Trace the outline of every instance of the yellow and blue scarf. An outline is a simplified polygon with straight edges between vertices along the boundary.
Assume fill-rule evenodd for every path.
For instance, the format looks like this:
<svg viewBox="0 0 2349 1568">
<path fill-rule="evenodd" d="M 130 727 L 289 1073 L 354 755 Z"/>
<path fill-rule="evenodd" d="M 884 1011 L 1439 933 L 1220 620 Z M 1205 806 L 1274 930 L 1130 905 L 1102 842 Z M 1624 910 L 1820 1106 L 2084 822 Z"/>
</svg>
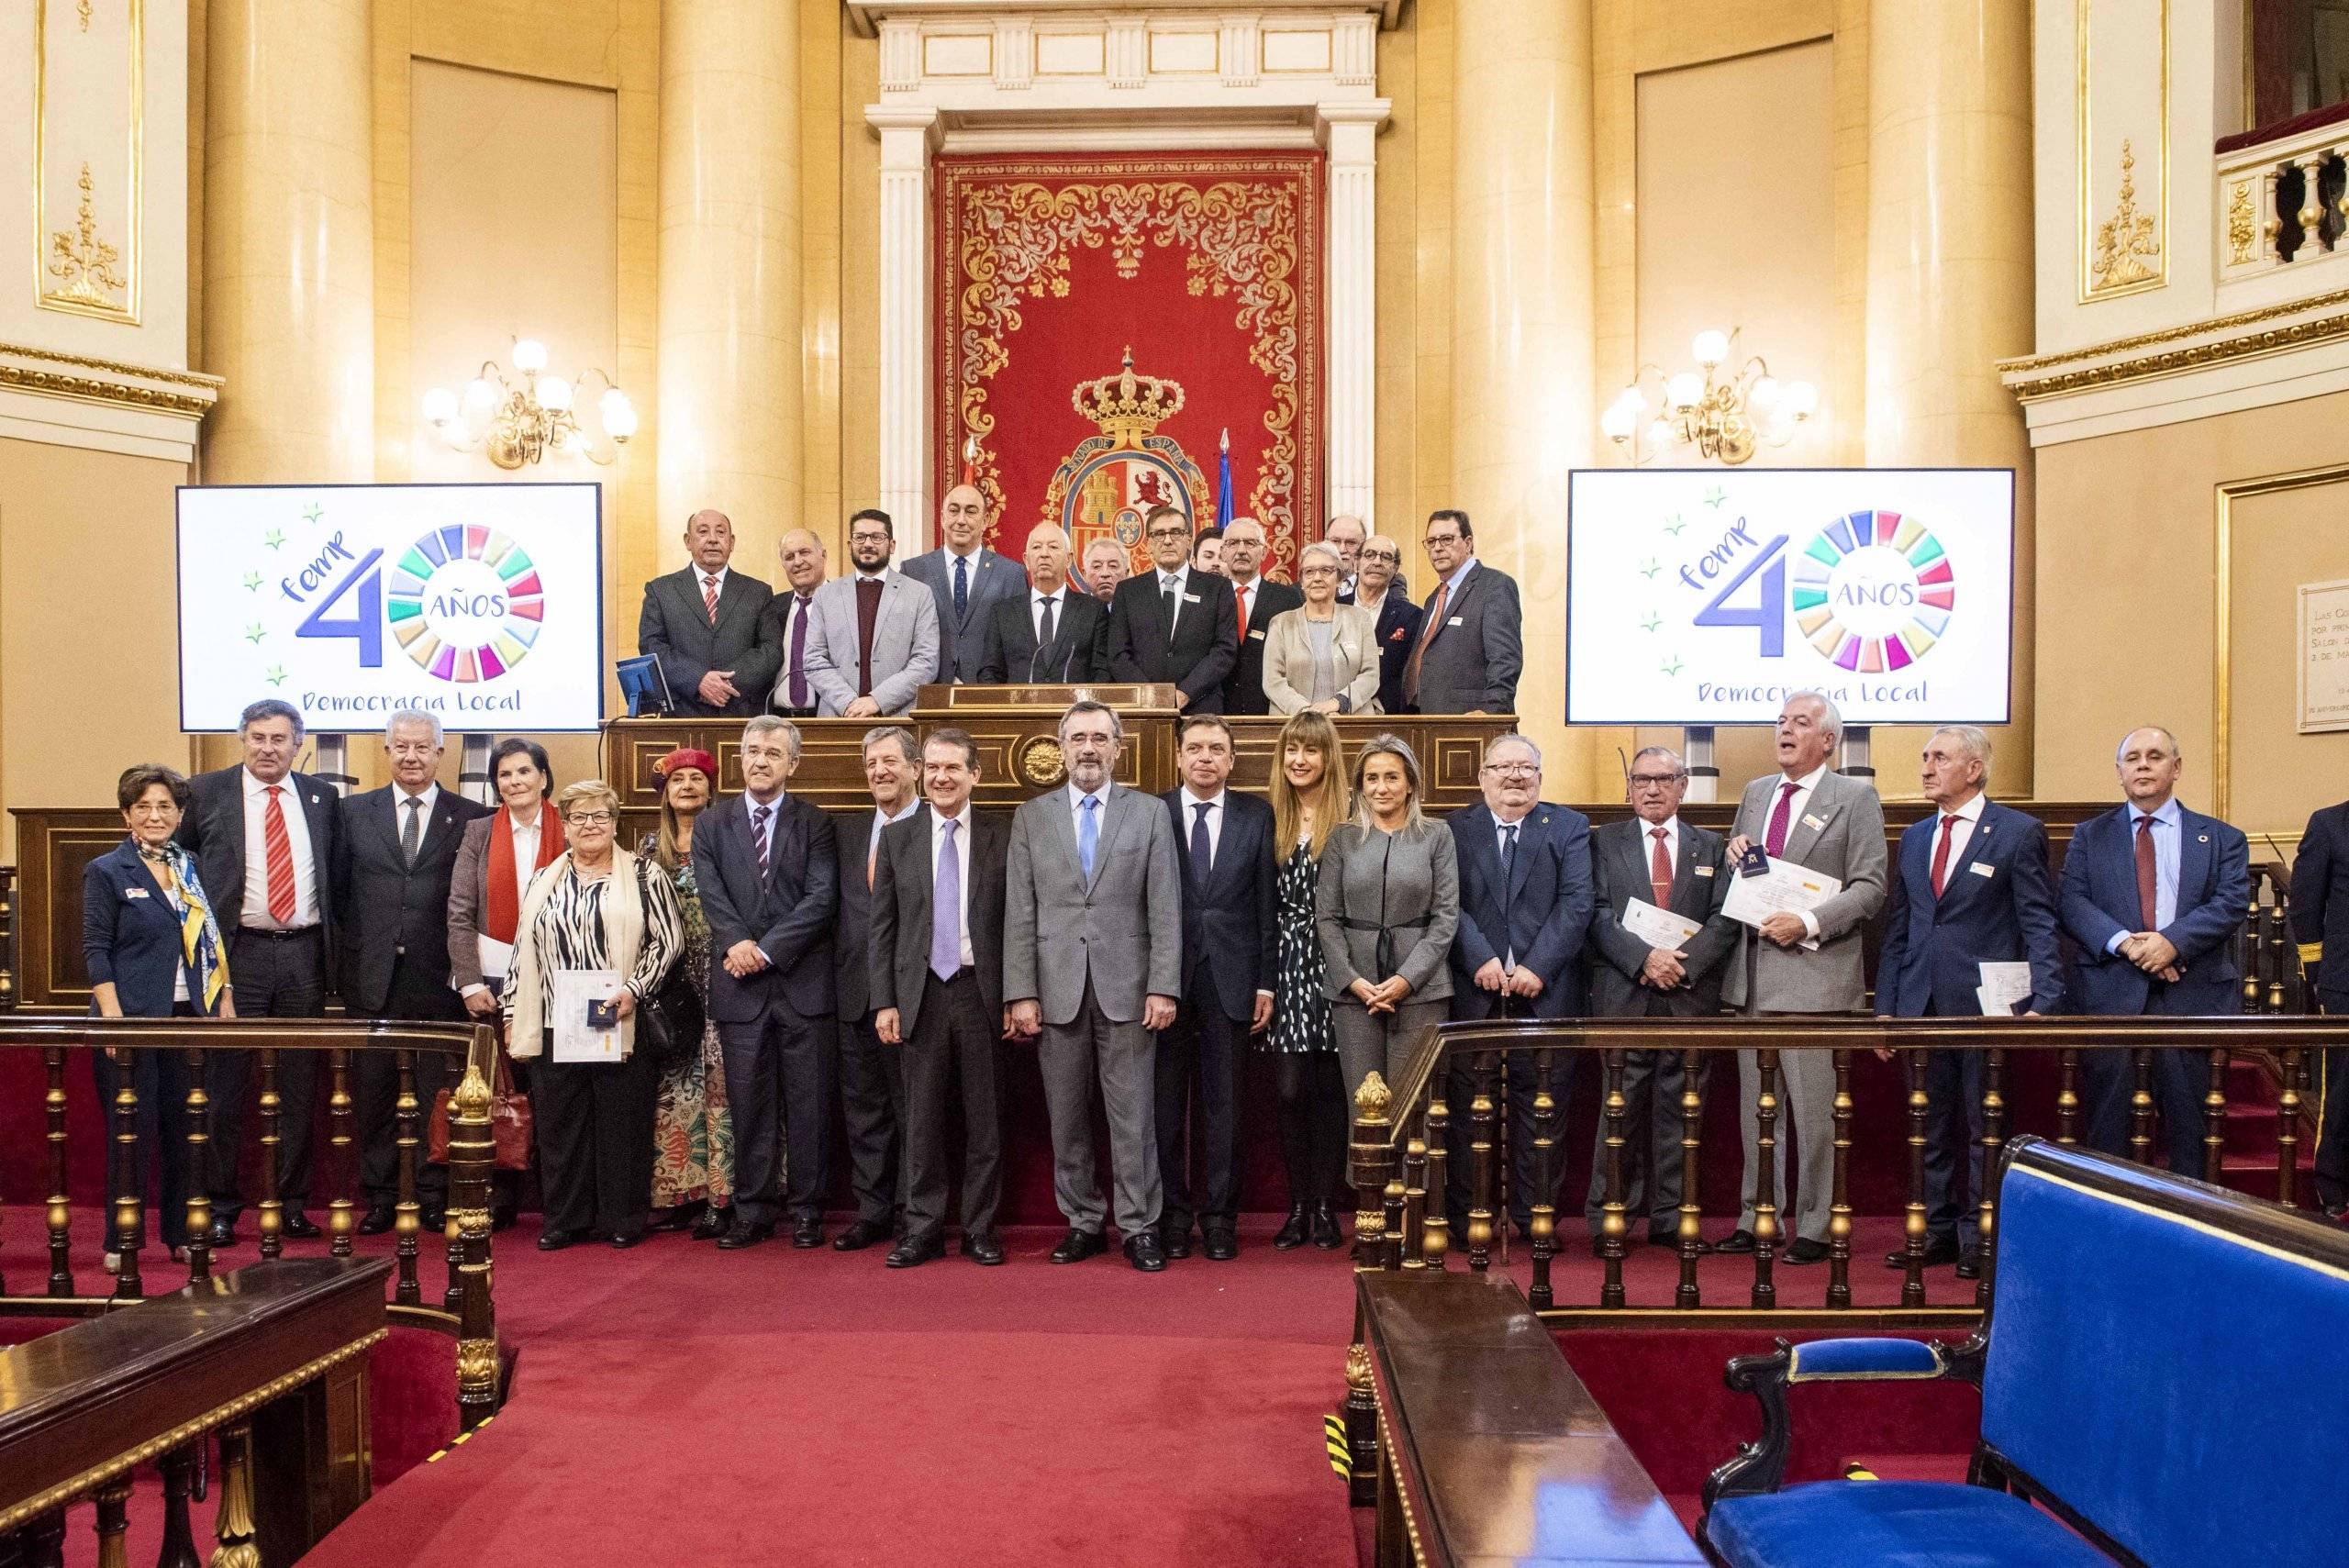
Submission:
<svg viewBox="0 0 2349 1568">
<path fill-rule="evenodd" d="M 168 841 L 159 852 L 140 846 L 138 852 L 159 874 L 180 916 L 184 960 L 192 982 L 192 992 L 201 998 L 201 1010 L 207 1015 L 217 1014 L 219 998 L 229 982 L 224 943 L 194 864 L 184 849 L 175 841 Z"/>
</svg>

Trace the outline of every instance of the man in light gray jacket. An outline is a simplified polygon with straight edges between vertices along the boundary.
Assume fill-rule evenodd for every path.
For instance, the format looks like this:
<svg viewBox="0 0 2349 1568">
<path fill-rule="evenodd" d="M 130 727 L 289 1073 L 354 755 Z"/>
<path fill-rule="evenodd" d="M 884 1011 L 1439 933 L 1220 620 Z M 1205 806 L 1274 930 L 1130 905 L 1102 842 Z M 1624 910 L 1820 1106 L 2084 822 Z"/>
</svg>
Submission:
<svg viewBox="0 0 2349 1568">
<path fill-rule="evenodd" d="M 920 685 L 938 680 L 941 656 L 940 626 L 932 595 L 888 564 L 894 550 L 893 527 L 887 514 L 869 507 L 855 514 L 850 523 L 851 575 L 828 581 L 817 589 L 811 606 L 805 670 L 817 695 L 819 717 L 871 717 L 909 712 Z"/>
<path fill-rule="evenodd" d="M 1091 1131 L 1092 1092 L 1097 1077 L 1110 1136 L 1118 1223 L 1127 1258 L 1137 1270 L 1158 1273 L 1166 1263 L 1157 1234 L 1163 1198 L 1154 1120 L 1156 1034 L 1174 1023 L 1181 987 L 1181 874 L 1170 817 L 1157 798 L 1110 783 L 1123 738 L 1121 725 L 1111 708 L 1090 701 L 1072 705 L 1059 723 L 1059 739 L 1069 783 L 1020 806 L 1014 817 L 1008 856 L 1003 993 L 1015 1035 L 1037 1040 L 1052 1131 L 1056 1200 L 1071 1227 L 1051 1261 L 1074 1263 L 1106 1250 L 1105 1218 Z"/>
<path fill-rule="evenodd" d="M 1776 721 L 1776 740 L 1781 773 L 1753 781 L 1744 790 L 1726 855 L 1732 867 L 1752 848 L 1841 881 L 1841 890 L 1810 912 L 1773 914 L 1759 929 L 1746 928 L 1725 978 L 1724 1000 L 1747 1014 L 1865 1013 L 1868 1005 L 1861 927 L 1881 909 L 1887 895 L 1888 857 L 1881 801 L 1872 785 L 1834 773 L 1828 762 L 1842 737 L 1842 720 L 1833 703 L 1819 692 L 1800 692 L 1787 697 Z M 1831 1197 L 1834 1073 L 1830 1051 L 1809 1049 L 1778 1052 L 1781 1114 L 1772 1160 L 1772 1205 L 1793 1220 L 1791 1242 L 1781 1220 L 1777 1261 L 1795 1265 L 1825 1261 Z M 1739 1228 L 1714 1250 L 1746 1253 L 1756 1247 L 1754 1194 L 1759 1146 L 1754 1114 L 1761 1087 L 1756 1054 L 1739 1051 L 1744 1182 Z M 1785 1145 L 1790 1134 L 1798 1145 L 1798 1189 L 1788 1207 Z"/>
</svg>

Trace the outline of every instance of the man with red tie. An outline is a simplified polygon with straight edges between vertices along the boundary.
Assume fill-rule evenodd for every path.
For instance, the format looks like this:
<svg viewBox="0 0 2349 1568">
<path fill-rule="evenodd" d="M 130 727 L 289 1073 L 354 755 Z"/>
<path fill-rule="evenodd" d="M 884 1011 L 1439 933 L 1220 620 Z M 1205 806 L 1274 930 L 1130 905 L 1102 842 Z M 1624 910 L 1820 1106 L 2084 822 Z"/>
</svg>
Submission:
<svg viewBox="0 0 2349 1568">
<path fill-rule="evenodd" d="M 1258 519 L 1236 517 L 1224 529 L 1220 573 L 1231 582 L 1237 617 L 1237 655 L 1224 686 L 1224 713 L 1263 716 L 1271 711 L 1262 675 L 1267 627 L 1275 616 L 1303 605 L 1301 590 L 1290 584 L 1267 581 L 1261 573 L 1267 545 L 1265 531 Z"/>
<path fill-rule="evenodd" d="M 1979 1017 L 1985 964 L 2025 962 L 2030 966 L 2031 994 L 2017 1011 L 2032 1017 L 2061 1010 L 2064 989 L 2045 830 L 2035 818 L 1989 801 L 1986 795 L 1992 745 L 1976 726 L 1950 726 L 1934 730 L 1922 751 L 1921 792 L 1936 811 L 1905 829 L 1899 844 L 1897 884 L 1877 974 L 1876 1003 L 1878 1017 Z M 1925 1165 L 1926 1264 L 1955 1262 L 1960 1278 L 1977 1277 L 1980 1261 L 1977 1208 L 1985 1194 L 1982 1144 L 1983 1055 L 1979 1051 L 1938 1050 L 1928 1052 Z M 1961 1141 L 1968 1151 L 1966 1198 L 1958 1193 L 1954 1172 Z M 1905 1268 L 1909 1254 L 1902 1249 L 1887 1256 L 1887 1267 Z"/>
<path fill-rule="evenodd" d="M 2087 1014 L 2194 1016 L 2231 1014 L 2241 1010 L 2240 974 L 2231 940 L 2250 900 L 2247 840 L 2241 830 L 2181 806 L 2174 797 L 2183 757 L 2168 730 L 2151 726 L 2130 732 L 2117 751 L 2116 764 L 2126 803 L 2076 828 L 2063 869 L 2059 909 L 2063 928 L 2077 945 L 2076 1001 Z M 2198 1178 L 2203 1171 L 2204 1097 L 2210 1085 L 2208 1055 L 2188 1048 L 2154 1051 L 2154 1098 L 2165 1128 L 2172 1171 Z M 2105 1152 L 2127 1156 L 2131 1133 L 2132 1052 L 2099 1051 L 2084 1053 L 2085 1142 Z"/>
<path fill-rule="evenodd" d="M 729 517 L 715 509 L 702 509 L 690 517 L 683 538 L 690 558 L 685 568 L 647 581 L 640 617 L 638 651 L 657 658 L 676 714 L 696 717 L 745 717 L 761 711 L 779 668 L 778 650 L 763 636 L 773 621 L 765 613 L 773 595 L 767 583 L 729 570 L 734 536 Z"/>
</svg>

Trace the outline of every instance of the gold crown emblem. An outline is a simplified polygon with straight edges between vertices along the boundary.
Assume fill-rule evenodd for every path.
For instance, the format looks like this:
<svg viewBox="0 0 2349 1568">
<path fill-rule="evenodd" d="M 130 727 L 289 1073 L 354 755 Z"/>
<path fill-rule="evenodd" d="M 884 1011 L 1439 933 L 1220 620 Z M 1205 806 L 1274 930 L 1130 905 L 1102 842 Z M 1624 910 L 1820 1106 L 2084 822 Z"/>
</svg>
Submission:
<svg viewBox="0 0 2349 1568">
<path fill-rule="evenodd" d="M 1120 373 L 1077 384 L 1073 393 L 1072 404 L 1077 413 L 1096 423 L 1117 446 L 1135 446 L 1159 424 L 1180 411 L 1186 399 L 1183 386 L 1172 380 L 1136 373 L 1130 345 L 1124 352 Z"/>
</svg>

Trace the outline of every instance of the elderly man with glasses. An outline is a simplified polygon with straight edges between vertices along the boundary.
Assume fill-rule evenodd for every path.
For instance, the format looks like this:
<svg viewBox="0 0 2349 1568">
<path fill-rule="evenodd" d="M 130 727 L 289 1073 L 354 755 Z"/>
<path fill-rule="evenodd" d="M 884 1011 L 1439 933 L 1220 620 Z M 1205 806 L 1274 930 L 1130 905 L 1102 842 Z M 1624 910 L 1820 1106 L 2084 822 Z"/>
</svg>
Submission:
<svg viewBox="0 0 2349 1568">
<path fill-rule="evenodd" d="M 1373 535 L 1364 539 L 1357 551 L 1353 593 L 1341 592 L 1340 603 L 1351 603 L 1374 617 L 1380 659 L 1379 705 L 1382 712 L 1401 713 L 1403 672 L 1418 638 L 1424 612 L 1409 599 L 1407 584 L 1400 572 L 1401 550 L 1397 540 L 1386 535 Z"/>
</svg>

